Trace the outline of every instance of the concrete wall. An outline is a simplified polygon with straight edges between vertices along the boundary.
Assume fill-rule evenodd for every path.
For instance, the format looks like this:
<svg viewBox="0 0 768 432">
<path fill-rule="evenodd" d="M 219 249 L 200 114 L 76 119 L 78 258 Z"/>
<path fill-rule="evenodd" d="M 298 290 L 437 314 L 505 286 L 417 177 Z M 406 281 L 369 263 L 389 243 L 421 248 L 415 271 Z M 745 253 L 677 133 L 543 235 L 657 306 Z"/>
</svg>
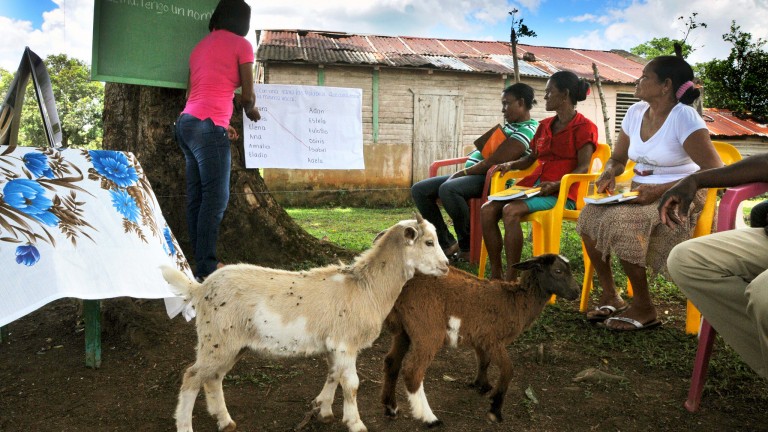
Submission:
<svg viewBox="0 0 768 432">
<path fill-rule="evenodd" d="M 379 73 L 379 124 L 378 137 L 374 141 L 372 91 L 375 71 L 371 67 L 343 66 L 327 66 L 321 69 L 314 65 L 276 63 L 263 66 L 264 82 L 272 84 L 318 85 L 319 70 L 326 86 L 361 88 L 363 92 L 362 118 L 365 170 L 307 170 L 263 169 L 262 174 L 272 193 L 283 203 L 292 205 L 330 203 L 344 205 L 369 205 L 402 204 L 411 202 L 409 190 L 415 172 L 426 172 L 428 166 L 414 166 L 413 148 L 414 134 L 414 95 L 420 92 L 451 92 L 462 96 L 460 143 L 452 157 L 463 156 L 473 149 L 473 141 L 490 127 L 503 121 L 500 100 L 502 90 L 510 80 L 500 75 L 477 74 L 417 69 L 380 68 Z M 595 85 L 587 100 L 579 103 L 577 109 L 597 124 L 601 143 L 605 141 L 605 127 L 597 89 Z M 554 114 L 544 111 L 544 79 L 525 78 L 522 80 L 534 88 L 538 104 L 532 109 L 532 118 L 541 119 Z M 634 85 L 603 85 L 611 120 L 610 131 L 614 130 L 613 118 L 616 105 L 616 91 L 633 93 Z"/>
</svg>

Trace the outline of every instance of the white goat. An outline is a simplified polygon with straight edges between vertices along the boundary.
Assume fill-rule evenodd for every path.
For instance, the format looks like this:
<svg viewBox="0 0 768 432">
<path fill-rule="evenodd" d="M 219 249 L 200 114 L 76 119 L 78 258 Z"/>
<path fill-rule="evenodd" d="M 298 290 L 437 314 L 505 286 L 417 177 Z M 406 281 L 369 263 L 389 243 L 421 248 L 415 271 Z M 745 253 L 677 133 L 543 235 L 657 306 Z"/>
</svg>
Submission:
<svg viewBox="0 0 768 432">
<path fill-rule="evenodd" d="M 486 371 L 491 362 L 500 368 L 500 376 L 490 396 L 492 401 L 488 416 L 491 421 L 502 421 L 501 409 L 512 374 L 512 363 L 505 348 L 536 320 L 553 293 L 573 301 L 580 294 L 580 286 L 572 277 L 568 261 L 559 255 L 547 254 L 514 265 L 523 272 L 519 282 L 485 281 L 465 272 L 452 268 L 448 276 L 439 278 L 418 275 L 406 284 L 392 311 L 386 319 L 385 325 L 393 335 L 392 347 L 385 359 L 382 398 L 386 414 L 395 417 L 398 410 L 395 391 L 398 375 L 402 369 L 413 417 L 432 427 L 441 423 L 431 410 L 424 391 L 423 382 L 427 368 L 446 341 L 450 346 L 469 345 L 475 349 L 478 365 L 477 376 L 473 383 L 482 395 L 491 390 Z"/>
<path fill-rule="evenodd" d="M 217 419 L 219 431 L 233 431 L 237 428 L 226 408 L 221 381 L 246 348 L 278 356 L 292 357 L 325 354 L 330 369 L 323 389 L 313 402 L 313 406 L 321 421 L 333 420 L 332 404 L 337 384 L 341 384 L 343 391 L 343 420 L 351 432 L 367 431 L 359 415 L 356 398 L 359 382 L 356 370 L 356 358 L 360 350 L 369 347 L 380 333 L 383 322 L 405 284 L 417 272 L 432 275 L 445 275 L 448 271 L 448 260 L 438 245 L 435 228 L 417 214 L 417 220 L 402 221 L 378 235 L 371 249 L 363 253 L 350 265 L 336 265 L 299 272 L 284 271 L 244 264 L 226 266 L 210 275 L 202 284 L 189 280 L 184 274 L 168 266 L 162 268 L 163 275 L 177 293 L 192 303 L 197 313 L 196 324 L 198 337 L 196 362 L 185 371 L 175 415 L 178 432 L 191 432 L 193 407 L 200 387 L 204 385 L 208 412 Z"/>
</svg>

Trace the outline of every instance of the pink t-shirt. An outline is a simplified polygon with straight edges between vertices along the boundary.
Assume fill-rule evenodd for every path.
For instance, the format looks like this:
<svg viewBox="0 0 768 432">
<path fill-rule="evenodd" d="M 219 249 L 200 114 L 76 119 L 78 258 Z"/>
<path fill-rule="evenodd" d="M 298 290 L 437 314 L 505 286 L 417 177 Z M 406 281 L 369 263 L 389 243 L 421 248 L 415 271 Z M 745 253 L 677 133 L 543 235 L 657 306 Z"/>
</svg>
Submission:
<svg viewBox="0 0 768 432">
<path fill-rule="evenodd" d="M 229 124 L 233 109 L 233 93 L 240 85 L 239 65 L 254 62 L 254 53 L 251 43 L 243 37 L 225 30 L 215 30 L 202 39 L 195 47 L 190 56 L 190 94 L 183 112 L 201 119 L 211 118 L 214 124 L 227 128 Z"/>
</svg>

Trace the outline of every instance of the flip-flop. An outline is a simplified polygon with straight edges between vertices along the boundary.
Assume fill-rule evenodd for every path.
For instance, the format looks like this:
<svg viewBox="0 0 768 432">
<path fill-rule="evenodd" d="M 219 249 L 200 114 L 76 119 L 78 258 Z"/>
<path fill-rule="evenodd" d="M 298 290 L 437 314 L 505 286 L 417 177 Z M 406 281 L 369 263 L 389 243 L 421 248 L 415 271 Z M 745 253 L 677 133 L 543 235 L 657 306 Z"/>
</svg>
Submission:
<svg viewBox="0 0 768 432">
<path fill-rule="evenodd" d="M 643 324 L 638 321 L 631 318 L 625 317 L 610 317 L 603 322 L 597 324 L 611 331 L 636 331 L 650 329 L 661 325 L 661 321 L 657 320 L 650 321 L 650 322 Z M 625 322 L 633 325 L 633 328 L 617 328 L 609 327 L 607 323 L 614 320 L 617 321 Z"/>
<path fill-rule="evenodd" d="M 608 314 L 600 315 L 587 316 L 587 321 L 593 323 L 598 323 L 602 322 L 611 317 L 626 310 L 630 306 L 626 303 L 619 308 L 609 305 L 604 305 L 596 307 L 593 311 L 597 311 L 601 312 L 604 311 L 608 311 Z"/>
</svg>

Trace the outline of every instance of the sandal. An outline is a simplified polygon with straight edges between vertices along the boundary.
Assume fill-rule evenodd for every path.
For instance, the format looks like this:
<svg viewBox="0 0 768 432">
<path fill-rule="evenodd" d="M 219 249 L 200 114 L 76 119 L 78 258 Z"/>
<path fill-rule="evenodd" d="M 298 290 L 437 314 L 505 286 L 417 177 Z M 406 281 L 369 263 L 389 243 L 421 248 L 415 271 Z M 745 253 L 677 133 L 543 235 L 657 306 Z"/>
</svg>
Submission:
<svg viewBox="0 0 768 432">
<path fill-rule="evenodd" d="M 626 310 L 629 306 L 626 302 L 618 308 L 611 305 L 602 305 L 597 307 L 591 311 L 593 314 L 591 315 L 587 312 L 587 321 L 593 323 L 599 323 L 604 321 L 612 317 L 617 314 L 622 312 Z"/>
<path fill-rule="evenodd" d="M 657 327 L 661 325 L 661 321 L 655 319 L 644 324 L 634 319 L 625 317 L 610 317 L 603 322 L 598 324 L 598 325 L 607 329 L 607 330 L 621 332 L 632 331 L 636 331 L 650 329 Z M 612 321 L 615 321 L 628 323 L 633 325 L 633 327 L 627 328 L 619 328 L 609 327 L 607 324 Z"/>
</svg>

